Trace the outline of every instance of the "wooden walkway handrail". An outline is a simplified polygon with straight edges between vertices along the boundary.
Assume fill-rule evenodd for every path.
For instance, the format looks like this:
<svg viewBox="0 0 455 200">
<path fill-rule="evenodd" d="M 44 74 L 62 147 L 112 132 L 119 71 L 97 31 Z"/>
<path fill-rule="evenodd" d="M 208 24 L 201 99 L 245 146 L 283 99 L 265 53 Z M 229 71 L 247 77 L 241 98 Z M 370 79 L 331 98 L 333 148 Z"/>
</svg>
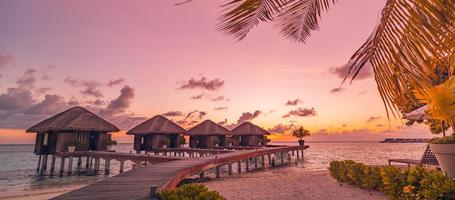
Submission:
<svg viewBox="0 0 455 200">
<path fill-rule="evenodd" d="M 176 187 L 183 179 L 192 175 L 200 173 L 203 174 L 204 171 L 214 168 L 219 172 L 219 167 L 228 163 L 232 168 L 232 163 L 237 162 L 240 167 L 241 161 L 253 158 L 256 162 L 259 155 L 263 158 L 272 154 L 281 154 L 283 158 L 284 153 L 288 153 L 289 159 L 291 155 L 291 151 L 293 156 L 295 150 L 299 159 L 299 150 L 303 159 L 303 151 L 309 146 L 288 146 L 286 147 L 274 147 L 232 152 L 203 157 L 197 157 L 153 164 L 149 166 L 129 171 L 70 192 L 59 196 L 53 199 L 71 200 L 82 199 L 86 200 L 95 199 L 149 199 L 155 194 L 150 192 L 155 190 L 159 191 Z"/>
<path fill-rule="evenodd" d="M 89 157 L 96 158 L 111 159 L 121 161 L 129 160 L 134 161 L 138 161 L 159 162 L 165 162 L 185 159 L 189 158 L 170 156 L 160 156 L 148 154 L 139 154 L 123 153 L 119 152 L 99 151 L 79 151 L 77 152 L 58 152 L 54 155 L 57 157 Z"/>
</svg>

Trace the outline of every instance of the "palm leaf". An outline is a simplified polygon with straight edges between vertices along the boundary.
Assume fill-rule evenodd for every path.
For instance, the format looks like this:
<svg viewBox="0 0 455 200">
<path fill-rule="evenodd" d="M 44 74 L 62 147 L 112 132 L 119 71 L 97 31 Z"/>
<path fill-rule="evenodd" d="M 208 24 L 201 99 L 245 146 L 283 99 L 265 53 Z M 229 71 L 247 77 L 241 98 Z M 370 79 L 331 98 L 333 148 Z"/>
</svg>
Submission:
<svg viewBox="0 0 455 200">
<path fill-rule="evenodd" d="M 225 13 L 219 18 L 221 22 L 218 26 L 219 30 L 226 32 L 232 35 L 239 40 L 242 40 L 253 27 L 257 25 L 261 22 L 269 21 L 273 20 L 274 14 L 279 12 L 285 4 L 295 0 L 232 0 L 232 1 L 222 6 L 225 8 Z"/>
<path fill-rule="evenodd" d="M 405 104 L 408 100 L 403 93 L 408 84 L 412 84 L 419 88 L 421 84 L 432 83 L 438 77 L 435 71 L 435 63 L 439 64 L 444 61 L 451 60 L 446 57 L 453 57 L 453 53 L 455 18 L 455 1 L 447 0 L 389 0 L 382 12 L 382 17 L 380 23 L 374 32 L 353 56 L 350 61 L 351 65 L 349 71 L 353 80 L 367 62 L 370 62 L 373 67 L 378 88 L 387 110 L 396 111 L 401 105 Z M 448 62 L 452 62 L 446 65 L 453 69 L 453 61 Z M 435 62 L 428 62 L 431 60 Z"/>
<path fill-rule="evenodd" d="M 318 20 L 321 16 L 322 12 L 328 11 L 331 4 L 335 4 L 337 0 L 301 0 L 299 1 L 295 1 L 288 4 L 277 17 L 278 25 L 277 27 L 280 29 L 280 33 L 284 35 L 287 38 L 296 42 L 305 42 L 307 38 L 311 35 L 311 31 L 318 30 L 319 28 L 318 24 Z"/>
</svg>

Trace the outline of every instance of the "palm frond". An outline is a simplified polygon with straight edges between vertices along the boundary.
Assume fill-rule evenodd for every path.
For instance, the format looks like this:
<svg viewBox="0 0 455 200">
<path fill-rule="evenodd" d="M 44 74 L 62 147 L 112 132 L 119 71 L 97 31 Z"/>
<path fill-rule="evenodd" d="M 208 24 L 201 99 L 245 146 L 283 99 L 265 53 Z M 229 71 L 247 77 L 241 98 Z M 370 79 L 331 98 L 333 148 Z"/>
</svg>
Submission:
<svg viewBox="0 0 455 200">
<path fill-rule="evenodd" d="M 305 42 L 307 38 L 311 35 L 311 31 L 318 30 L 319 28 L 318 24 L 318 20 L 321 16 L 322 12 L 329 10 L 331 4 L 335 4 L 338 0 L 302 0 L 289 3 L 276 18 L 280 32 L 283 36 L 293 41 L 298 42 Z"/>
<path fill-rule="evenodd" d="M 388 115 L 391 108 L 393 115 L 397 108 L 401 105 L 408 101 L 402 93 L 410 83 L 418 87 L 423 83 L 430 83 L 438 77 L 435 71 L 435 65 L 430 60 L 439 63 L 453 55 L 455 27 L 455 1 L 451 0 L 389 0 L 382 12 L 382 17 L 380 22 L 375 31 L 352 57 L 350 62 L 351 64 L 349 72 L 353 80 L 366 63 L 370 62 L 373 67 L 378 88 L 385 105 Z M 454 67 L 453 62 L 447 66 Z"/>
<path fill-rule="evenodd" d="M 242 40 L 254 26 L 258 25 L 261 22 L 269 21 L 273 20 L 274 14 L 280 12 L 283 6 L 289 2 L 296 1 L 294 0 L 232 0 L 232 1 L 222 6 L 225 8 L 225 13 L 219 18 L 221 21 L 217 28 L 220 30 L 232 35 L 238 40 Z"/>
</svg>

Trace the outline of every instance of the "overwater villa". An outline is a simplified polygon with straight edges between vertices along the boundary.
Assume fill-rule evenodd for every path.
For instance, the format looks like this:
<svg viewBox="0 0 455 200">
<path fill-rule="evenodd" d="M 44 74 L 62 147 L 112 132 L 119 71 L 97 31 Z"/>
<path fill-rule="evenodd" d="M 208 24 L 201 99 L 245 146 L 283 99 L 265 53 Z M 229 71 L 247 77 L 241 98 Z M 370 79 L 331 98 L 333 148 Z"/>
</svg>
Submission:
<svg viewBox="0 0 455 200">
<path fill-rule="evenodd" d="M 190 135 L 190 148 L 207 148 L 222 147 L 227 145 L 227 137 L 230 136 L 230 131 L 222 126 L 210 120 L 206 120 L 188 130 L 188 134 Z"/>
<path fill-rule="evenodd" d="M 63 152 L 68 151 L 67 147 L 70 143 L 76 146 L 75 151 L 86 151 L 90 150 L 94 151 L 103 150 L 107 150 L 107 146 L 105 141 L 111 138 L 110 132 L 118 132 L 119 128 L 84 108 L 76 106 L 53 116 L 33 126 L 26 130 L 28 132 L 37 132 L 34 153 L 38 155 L 54 154 L 57 152 Z"/>
<path fill-rule="evenodd" d="M 267 139 L 266 135 L 269 135 L 270 133 L 262 128 L 249 122 L 245 122 L 231 130 L 232 134 L 232 138 L 233 146 L 265 146 L 267 143 Z"/>
<path fill-rule="evenodd" d="M 167 147 L 172 148 L 179 148 L 185 141 L 183 134 L 186 134 L 186 130 L 181 127 L 170 120 L 160 115 L 157 115 L 147 120 L 133 128 L 126 133 L 129 135 L 134 135 L 134 149 L 139 152 L 142 151 L 148 151 L 157 148 Z"/>
</svg>

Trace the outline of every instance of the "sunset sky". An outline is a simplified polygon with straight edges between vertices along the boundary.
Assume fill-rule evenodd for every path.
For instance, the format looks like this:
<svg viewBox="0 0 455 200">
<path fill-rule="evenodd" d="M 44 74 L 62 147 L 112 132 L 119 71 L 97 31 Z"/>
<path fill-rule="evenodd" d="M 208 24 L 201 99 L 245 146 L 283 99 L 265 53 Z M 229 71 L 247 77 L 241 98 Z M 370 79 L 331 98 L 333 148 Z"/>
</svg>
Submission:
<svg viewBox="0 0 455 200">
<path fill-rule="evenodd" d="M 153 1 L 145 0 L 132 1 L 124 0 L 66 1 L 50 0 L 46 1 L 6 0 L 0 2 L 0 121 L 0 143 L 33 143 L 34 133 L 25 134 L 23 130 L 46 118 L 75 105 L 81 105 L 109 120 L 124 131 L 157 114 L 162 114 L 188 128 L 208 118 L 230 128 L 243 121 L 251 121 L 276 134 L 270 138 L 278 140 L 291 140 L 287 133 L 292 127 L 303 125 L 313 133 L 309 140 L 378 140 L 388 137 L 432 137 L 424 126 L 404 127 L 404 121 L 392 117 L 389 123 L 370 69 L 363 70 L 358 79 L 339 88 L 346 71 L 343 67 L 352 55 L 363 43 L 376 26 L 386 0 L 342 0 L 322 17 L 321 30 L 314 33 L 306 44 L 293 43 L 280 36 L 272 23 L 259 25 L 243 41 L 237 42 L 230 36 L 216 30 L 217 19 L 222 11 L 221 5 L 227 1 L 198 0 L 179 6 L 173 5 L 184 0 Z M 132 138 L 122 132 L 114 135 L 121 142 L 131 142 Z"/>
</svg>

